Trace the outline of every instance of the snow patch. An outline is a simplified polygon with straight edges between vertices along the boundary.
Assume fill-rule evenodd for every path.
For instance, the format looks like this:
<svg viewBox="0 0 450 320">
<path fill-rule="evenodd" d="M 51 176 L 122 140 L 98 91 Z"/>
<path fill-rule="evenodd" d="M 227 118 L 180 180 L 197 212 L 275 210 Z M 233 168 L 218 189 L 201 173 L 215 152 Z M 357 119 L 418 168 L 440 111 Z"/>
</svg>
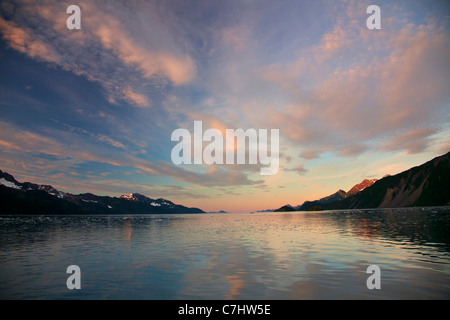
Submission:
<svg viewBox="0 0 450 320">
<path fill-rule="evenodd" d="M 60 198 L 60 199 L 64 198 L 64 194 L 60 192 L 55 193 L 53 192 L 48 192 L 48 194 L 49 194 L 56 197 Z"/>
<path fill-rule="evenodd" d="M 18 186 L 12 182 L 8 181 L 3 178 L 0 179 L 0 184 L 5 186 L 8 187 L 16 189 L 23 189 L 19 186 Z"/>
<path fill-rule="evenodd" d="M 94 200 L 90 200 L 80 199 L 85 202 L 98 203 L 98 201 Z"/>
</svg>

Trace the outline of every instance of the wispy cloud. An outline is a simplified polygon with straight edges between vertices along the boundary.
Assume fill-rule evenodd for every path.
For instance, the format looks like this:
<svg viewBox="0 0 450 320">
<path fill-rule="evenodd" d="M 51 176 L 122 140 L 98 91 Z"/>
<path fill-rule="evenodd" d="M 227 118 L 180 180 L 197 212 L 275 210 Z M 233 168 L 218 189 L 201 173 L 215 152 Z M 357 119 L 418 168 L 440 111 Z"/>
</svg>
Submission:
<svg viewBox="0 0 450 320">
<path fill-rule="evenodd" d="M 52 156 L 67 163 L 69 159 L 73 169 L 78 165 L 89 162 L 103 163 L 118 167 L 131 167 L 155 176 L 170 177 L 177 181 L 203 186 L 254 185 L 262 182 L 250 180 L 247 176 L 238 166 L 227 167 L 218 167 L 208 171 L 204 174 L 200 172 L 194 172 L 188 167 L 183 167 L 162 161 L 153 161 L 142 158 L 135 154 L 129 152 L 122 143 L 103 135 L 92 134 L 82 129 L 72 128 L 68 131 L 47 130 L 47 135 L 22 129 L 7 123 L 1 123 L 0 134 L 5 138 L 0 140 L 3 151 L 13 150 L 22 152 L 28 159 L 30 154 L 35 156 L 40 155 Z M 113 146 L 124 151 L 111 153 L 108 146 Z M 101 142 L 103 146 L 96 143 Z M 59 137 L 57 139 L 51 137 Z M 92 139 L 96 141 L 88 141 Z"/>
<path fill-rule="evenodd" d="M 36 37 L 31 29 L 18 27 L 14 22 L 7 21 L 0 17 L 0 32 L 12 48 L 28 55 L 33 58 L 54 63 L 60 63 L 62 59 L 60 55 L 47 43 Z"/>
<path fill-rule="evenodd" d="M 409 154 L 422 152 L 427 148 L 431 136 L 439 131 L 435 128 L 422 127 L 422 128 L 413 129 L 395 136 L 386 144 L 382 146 L 382 150 L 389 151 L 406 150 Z"/>
<path fill-rule="evenodd" d="M 306 49 L 294 63 L 272 69 L 275 74 L 271 77 L 265 76 L 264 80 L 269 81 L 278 87 L 291 97 L 293 105 L 283 110 L 273 108 L 269 113 L 272 125 L 277 123 L 288 137 L 308 148 L 314 147 L 318 150 L 334 151 L 344 156 L 353 156 L 379 146 L 392 152 L 395 145 L 398 152 L 406 147 L 396 142 L 398 133 L 407 139 L 413 137 L 405 133 L 411 129 L 423 125 L 421 147 L 410 147 L 409 152 L 421 152 L 432 140 L 427 138 L 436 133 L 435 127 L 449 98 L 448 92 L 449 74 L 443 70 L 448 70 L 448 59 L 443 57 L 450 53 L 450 40 L 446 29 L 432 21 L 421 25 L 403 24 L 387 20 L 380 34 L 370 34 L 363 25 L 353 26 L 346 21 L 347 25 L 338 25 L 329 33 L 324 35 L 319 45 Z M 316 79 L 320 81 L 313 81 L 307 89 L 300 86 L 296 91 L 286 87 L 286 83 L 301 83 L 301 79 Z M 310 149 L 301 154 L 306 158 L 315 158 L 315 152 Z M 322 63 L 314 68 L 310 67 L 307 61 Z M 367 47 L 366 51 L 361 51 L 361 47 Z M 364 146 L 360 141 L 368 141 Z"/>
<path fill-rule="evenodd" d="M 123 99 L 137 106 L 149 106 L 150 97 L 137 91 L 145 89 L 145 82 L 165 84 L 182 85 L 192 80 L 196 73 L 196 65 L 188 52 L 178 45 L 175 32 L 169 30 L 162 15 L 170 13 L 158 13 L 150 2 L 139 4 L 109 3 L 98 1 L 83 1 L 76 3 L 81 7 L 83 26 L 82 30 L 68 30 L 65 23 L 68 16 L 65 12 L 64 2 L 36 2 L 20 1 L 11 5 L 14 9 L 10 21 L 0 18 L 0 31 L 9 46 L 39 60 L 49 62 L 104 86 L 110 96 L 110 100 Z M 9 6 L 3 5 L 3 9 Z"/>
<path fill-rule="evenodd" d="M 283 170 L 288 171 L 292 171 L 298 173 L 299 175 L 303 175 L 307 172 L 309 171 L 303 166 L 305 165 L 301 164 L 298 164 L 293 167 L 294 168 L 288 169 L 286 168 Z"/>
</svg>

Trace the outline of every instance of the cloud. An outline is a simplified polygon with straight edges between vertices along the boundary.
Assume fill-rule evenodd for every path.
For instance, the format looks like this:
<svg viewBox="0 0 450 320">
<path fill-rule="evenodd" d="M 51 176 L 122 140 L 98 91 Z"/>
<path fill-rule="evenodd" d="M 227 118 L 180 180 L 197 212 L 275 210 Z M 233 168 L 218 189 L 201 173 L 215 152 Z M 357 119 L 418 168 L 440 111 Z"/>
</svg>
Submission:
<svg viewBox="0 0 450 320">
<path fill-rule="evenodd" d="M 240 170 L 239 166 L 232 166 L 228 167 L 218 166 L 204 174 L 191 171 L 192 167 L 180 166 L 162 161 L 152 161 L 135 155 L 127 150 L 111 153 L 105 144 L 121 149 L 126 148 L 123 144 L 101 134 L 96 135 L 83 130 L 74 128 L 70 131 L 46 130 L 46 135 L 25 130 L 7 123 L 1 122 L 0 131 L 1 138 L 0 143 L 4 152 L 10 150 L 20 152 L 20 158 L 37 159 L 44 157 L 52 156 L 54 160 L 45 161 L 45 166 L 54 163 L 49 168 L 56 169 L 58 162 L 66 162 L 70 159 L 70 165 L 74 166 L 86 163 L 103 163 L 118 167 L 133 167 L 155 176 L 170 177 L 178 181 L 201 186 L 238 186 L 259 184 L 262 180 L 254 181 L 249 179 L 245 173 Z M 95 141 L 85 141 L 84 136 L 95 139 Z M 51 137 L 59 137 L 57 140 Z"/>
<path fill-rule="evenodd" d="M 144 37 L 136 41 L 132 35 L 126 32 L 127 26 L 119 21 L 117 17 L 101 12 L 100 8 L 93 8 L 89 10 L 92 13 L 96 12 L 87 21 L 89 27 L 97 26 L 93 32 L 98 39 L 105 48 L 110 49 L 118 56 L 121 61 L 130 66 L 138 68 L 143 74 L 144 78 L 151 78 L 157 76 L 165 77 L 177 85 L 185 84 L 191 80 L 195 73 L 195 66 L 193 60 L 188 56 L 179 56 L 167 51 L 154 51 L 147 48 L 143 45 L 148 37 Z"/>
<path fill-rule="evenodd" d="M 98 142 L 105 143 L 111 146 L 128 151 L 128 147 L 120 141 L 114 139 L 107 135 L 98 133 L 97 134 L 90 132 L 87 130 L 54 120 L 52 121 L 56 123 L 66 129 L 70 132 L 74 132 L 79 138 L 86 137 L 90 140 L 96 141 Z M 131 141 L 131 143 L 136 144 L 136 143 L 124 136 L 120 136 L 127 141 L 129 146 Z M 46 130 L 51 137 L 55 132 L 54 130 L 50 130 Z M 18 131 L 19 129 L 13 127 L 12 131 Z M 64 133 L 63 135 L 65 136 L 68 134 Z"/>
<path fill-rule="evenodd" d="M 297 164 L 294 168 L 288 169 L 286 168 L 283 170 L 288 171 L 292 171 L 298 173 L 299 175 L 303 175 L 307 172 L 309 171 L 303 167 L 305 166 L 302 164 Z"/>
<path fill-rule="evenodd" d="M 123 89 L 123 94 L 126 99 L 137 105 L 141 107 L 147 107 L 150 105 L 148 99 L 145 95 L 134 92 L 132 88 L 130 87 L 125 87 L 127 88 Z"/>
<path fill-rule="evenodd" d="M 346 30 L 349 30 L 338 24 L 337 24 L 331 32 L 325 33 L 320 44 L 316 46 L 311 49 L 314 53 L 314 58 L 318 63 L 322 63 L 336 55 L 339 51 L 344 49 L 348 47 L 352 44 L 353 39 L 350 38 Z"/>
<path fill-rule="evenodd" d="M 139 6 L 133 3 L 127 4 L 117 2 L 105 3 L 101 1 L 78 1 L 82 14 L 82 30 L 68 30 L 65 23 L 68 16 L 65 11 L 64 5 L 52 2 L 23 2 L 15 3 L 15 10 L 7 10 L 10 20 L 0 19 L 0 33 L 10 47 L 40 61 L 49 62 L 77 75 L 84 76 L 91 81 L 98 82 L 105 88 L 108 95 L 107 99 L 112 102 L 123 100 L 140 107 L 146 107 L 150 105 L 149 95 L 138 92 L 146 88 L 157 88 L 162 85 L 186 85 L 196 76 L 196 64 L 187 49 L 180 44 L 176 31 L 171 30 L 162 16 L 170 13 L 154 10 L 153 3 L 146 3 Z"/>
<path fill-rule="evenodd" d="M 61 63 L 61 56 L 49 45 L 40 39 L 28 28 L 22 28 L 9 21 L 7 21 L 0 17 L 0 32 L 12 48 L 28 55 L 33 58 L 40 60 L 56 63 Z"/>
<path fill-rule="evenodd" d="M 371 148 L 376 149 L 380 145 L 386 145 L 380 150 L 400 151 L 405 149 L 405 145 L 395 141 L 413 139 L 414 135 L 401 135 L 402 139 L 394 138 L 400 132 L 423 126 L 422 134 L 420 142 L 410 142 L 406 149 L 412 153 L 423 152 L 432 141 L 429 137 L 436 132 L 435 125 L 444 120 L 439 118 L 449 100 L 448 86 L 450 82 L 449 65 L 446 57 L 450 56 L 450 39 L 445 29 L 434 21 L 419 25 L 408 24 L 400 25 L 386 21 L 385 28 L 391 30 L 396 27 L 399 32 L 385 31 L 371 37 L 368 30 L 353 30 L 351 24 L 345 31 L 338 25 L 330 33 L 323 36 L 320 45 L 305 49 L 297 60 L 291 64 L 280 65 L 273 69 L 270 78 L 266 72 L 264 80 L 272 83 L 284 91 L 293 103 L 284 109 L 268 108 L 268 118 L 272 124 L 282 128 L 282 133 L 308 150 L 301 155 L 308 159 L 316 158 L 315 149 L 335 152 L 342 156 L 355 156 Z M 302 86 L 301 78 L 312 79 L 307 89 Z M 308 62 L 314 61 L 322 63 L 315 68 L 307 67 Z M 292 84 L 297 83 L 298 89 L 293 91 Z M 364 45 L 370 49 L 363 51 Z M 358 42 L 354 39 L 358 34 Z M 326 53 L 327 59 L 323 58 Z"/>
<path fill-rule="evenodd" d="M 368 150 L 368 147 L 365 145 L 359 144 L 356 144 L 352 145 L 346 146 L 341 149 L 339 153 L 341 156 L 348 157 L 354 157 Z"/>
<path fill-rule="evenodd" d="M 107 136 L 102 134 L 98 134 L 97 136 L 96 134 L 96 140 L 101 142 L 105 142 L 112 146 L 113 146 L 120 149 L 126 149 L 126 146 L 122 143 L 111 138 Z"/>
<path fill-rule="evenodd" d="M 412 129 L 392 137 L 389 142 L 381 146 L 381 149 L 388 152 L 401 150 L 405 150 L 409 154 L 419 153 L 427 149 L 430 138 L 430 136 L 434 135 L 438 130 L 434 128 L 423 127 L 423 128 Z"/>
<path fill-rule="evenodd" d="M 320 154 L 320 151 L 316 149 L 307 149 L 309 150 L 305 150 L 300 153 L 300 157 L 301 157 L 307 160 L 310 160 L 318 158 Z"/>
</svg>

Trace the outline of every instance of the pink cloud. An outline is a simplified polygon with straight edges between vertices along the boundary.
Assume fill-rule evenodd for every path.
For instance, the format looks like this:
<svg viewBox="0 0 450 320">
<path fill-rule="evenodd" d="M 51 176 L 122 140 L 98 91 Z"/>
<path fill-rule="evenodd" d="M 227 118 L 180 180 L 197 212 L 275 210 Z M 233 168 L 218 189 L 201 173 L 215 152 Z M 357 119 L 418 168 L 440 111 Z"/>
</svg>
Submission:
<svg viewBox="0 0 450 320">
<path fill-rule="evenodd" d="M 145 107 L 150 105 L 149 97 L 140 92 L 146 83 L 156 84 L 170 82 L 176 86 L 184 85 L 193 80 L 196 75 L 196 64 L 187 51 L 178 41 L 176 33 L 169 31 L 165 23 L 152 8 L 150 4 L 141 5 L 137 11 L 126 9 L 122 3 L 86 2 L 82 1 L 77 4 L 82 8 L 82 30 L 68 30 L 65 23 L 68 16 L 62 4 L 60 11 L 54 9 L 53 4 L 42 2 L 25 2 L 16 7 L 11 14 L 11 21 L 0 18 L 0 32 L 10 47 L 26 54 L 32 58 L 53 63 L 68 71 L 94 82 L 99 82 L 107 89 L 108 100 L 115 103 L 120 99 L 130 102 L 136 106 Z M 140 19 L 145 17 L 149 23 L 140 24 Z"/>
<path fill-rule="evenodd" d="M 37 58 L 49 62 L 60 63 L 61 57 L 57 54 L 53 48 L 42 41 L 34 35 L 32 31 L 26 28 L 22 28 L 15 25 L 13 22 L 7 21 L 0 17 L 0 32 L 4 38 L 12 48 L 28 55 L 33 58 Z"/>
<path fill-rule="evenodd" d="M 322 63 L 336 55 L 339 51 L 344 49 L 351 45 L 353 41 L 346 30 L 341 25 L 337 24 L 332 31 L 324 35 L 320 44 L 312 48 L 312 52 L 314 53 L 314 58 L 318 63 Z"/>
<path fill-rule="evenodd" d="M 141 107 L 148 107 L 150 104 L 147 97 L 145 95 L 134 92 L 132 88 L 128 86 L 123 90 L 123 94 L 126 99 L 132 102 L 132 103 Z"/>
<path fill-rule="evenodd" d="M 138 40 L 130 33 L 125 24 L 115 17 L 95 7 L 89 5 L 85 5 L 89 12 L 96 12 L 86 19 L 86 24 L 92 27 L 93 33 L 100 41 L 105 48 L 113 50 L 114 52 L 125 64 L 136 67 L 140 70 L 146 78 L 151 78 L 157 76 L 162 76 L 167 78 L 172 81 L 175 85 L 180 85 L 188 83 L 195 75 L 196 69 L 194 62 L 187 54 L 176 54 L 164 49 L 151 49 L 144 46 L 147 41 L 152 42 L 152 39 L 141 38 Z"/>
<path fill-rule="evenodd" d="M 412 153 L 422 152 L 431 141 L 428 137 L 437 132 L 427 125 L 439 120 L 443 105 L 448 99 L 448 85 L 450 78 L 448 71 L 448 56 L 450 56 L 450 40 L 444 29 L 432 24 L 415 27 L 407 24 L 397 33 L 386 33 L 376 36 L 378 48 L 384 54 L 374 56 L 369 52 L 364 59 L 359 58 L 361 43 L 346 40 L 347 32 L 337 32 L 324 38 L 329 44 L 323 46 L 323 50 L 331 52 L 341 51 L 337 57 L 349 58 L 354 55 L 355 59 L 346 67 L 332 68 L 333 58 L 322 65 L 311 77 L 314 81 L 310 83 L 311 88 L 295 92 L 285 85 L 286 81 L 293 82 L 301 77 L 308 79 L 310 69 L 303 67 L 301 75 L 294 77 L 292 72 L 282 72 L 290 69 L 289 65 L 277 67 L 270 78 L 266 72 L 264 80 L 273 82 L 299 102 L 279 110 L 267 109 L 272 123 L 280 127 L 283 134 L 305 147 L 339 151 L 342 156 L 353 156 L 369 149 L 370 145 L 361 145 L 361 141 L 379 141 L 371 147 L 386 144 L 383 150 L 391 150 L 396 146 L 398 150 L 406 149 Z M 412 142 L 407 146 L 395 142 L 398 132 L 404 132 L 425 125 L 425 129 L 417 133 L 422 139 L 416 143 Z M 333 46 L 334 40 L 342 37 L 349 47 Z M 402 135 L 403 143 L 408 139 L 415 139 L 413 134 Z M 299 61 L 310 59 L 307 55 L 301 57 Z M 299 65 L 298 61 L 292 64 L 293 69 Z M 364 41 L 371 41 L 367 37 Z"/>
<path fill-rule="evenodd" d="M 79 131 L 69 131 L 47 130 L 48 136 L 19 128 L 11 124 L 1 122 L 0 131 L 2 151 L 9 151 L 9 166 L 18 166 L 14 163 L 21 163 L 23 159 L 28 159 L 27 163 L 31 163 L 41 171 L 49 169 L 53 170 L 56 168 L 60 169 L 72 165 L 88 162 L 106 163 L 118 167 L 133 167 L 153 175 L 170 177 L 176 180 L 202 186 L 247 185 L 257 184 L 262 181 L 251 181 L 238 165 L 226 168 L 219 166 L 210 169 L 207 174 L 194 172 L 173 164 L 161 161 L 152 161 L 138 157 L 126 150 L 112 153 L 100 144 L 85 140 Z M 120 148 L 124 145 L 104 135 L 91 135 L 87 133 L 87 137 L 93 137 L 96 141 L 101 142 Z M 59 159 L 50 161 L 39 157 L 35 160 L 37 154 L 51 155 Z M 58 141 L 52 137 L 58 136 Z"/>
</svg>

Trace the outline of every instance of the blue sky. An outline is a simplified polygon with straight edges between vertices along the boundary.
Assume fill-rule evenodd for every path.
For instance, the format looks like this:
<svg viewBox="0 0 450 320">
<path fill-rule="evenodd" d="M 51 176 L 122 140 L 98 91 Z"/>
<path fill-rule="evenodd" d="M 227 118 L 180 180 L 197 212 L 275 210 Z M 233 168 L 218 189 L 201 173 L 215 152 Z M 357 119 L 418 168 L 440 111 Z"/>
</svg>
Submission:
<svg viewBox="0 0 450 320">
<path fill-rule="evenodd" d="M 297 1 L 45 1 L 2 1 L 0 8 L 0 151 L 1 169 L 15 175 L 18 180 L 50 184 L 66 192 L 88 192 L 109 195 L 137 192 L 208 210 L 240 211 L 275 208 L 287 203 L 297 204 L 330 194 L 341 188 L 347 190 L 365 178 L 380 178 L 386 174 L 394 174 L 450 151 L 449 100 L 450 67 L 449 6 L 446 1 Z M 169 137 L 176 128 L 192 129 L 194 120 L 201 120 L 207 128 L 280 129 L 280 170 L 275 176 L 260 176 L 258 166 L 240 165 L 174 165 L 169 157 L 174 144 Z M 368 30 L 366 9 L 371 3 L 381 7 L 382 30 Z M 75 3 L 81 7 L 81 30 L 68 30 L 66 7 Z"/>
</svg>

